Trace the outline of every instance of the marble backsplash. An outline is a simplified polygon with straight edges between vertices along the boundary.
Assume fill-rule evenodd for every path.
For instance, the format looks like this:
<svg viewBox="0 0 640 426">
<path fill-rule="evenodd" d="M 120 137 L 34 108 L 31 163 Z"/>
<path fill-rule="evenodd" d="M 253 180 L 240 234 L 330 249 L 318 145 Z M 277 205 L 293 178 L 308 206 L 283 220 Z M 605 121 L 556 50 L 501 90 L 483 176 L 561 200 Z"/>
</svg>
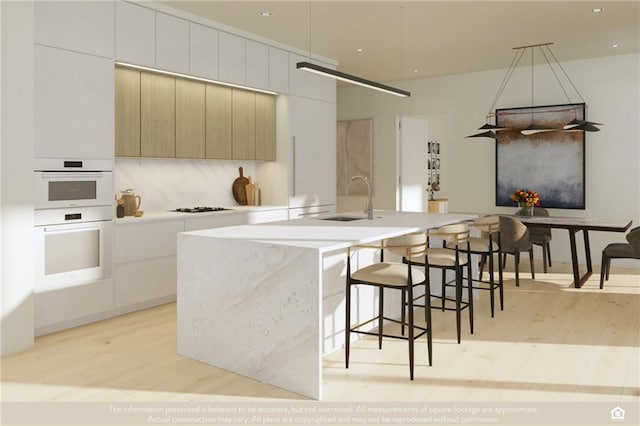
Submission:
<svg viewBox="0 0 640 426">
<path fill-rule="evenodd" d="M 245 177 L 255 176 L 255 161 L 203 160 L 150 159 L 116 158 L 114 172 L 114 189 L 119 196 L 121 191 L 131 188 L 142 200 L 140 209 L 144 211 L 158 211 L 169 210 L 181 207 L 208 206 L 237 206 L 232 194 L 232 183 L 239 175 L 238 168 L 242 165 Z"/>
</svg>

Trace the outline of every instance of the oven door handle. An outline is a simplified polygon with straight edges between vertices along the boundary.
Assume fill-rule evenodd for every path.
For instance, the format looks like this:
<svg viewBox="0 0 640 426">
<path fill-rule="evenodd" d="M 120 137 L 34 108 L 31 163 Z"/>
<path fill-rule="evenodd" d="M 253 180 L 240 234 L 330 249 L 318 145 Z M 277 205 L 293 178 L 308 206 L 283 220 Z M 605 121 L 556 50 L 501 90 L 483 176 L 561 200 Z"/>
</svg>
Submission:
<svg viewBox="0 0 640 426">
<path fill-rule="evenodd" d="M 40 174 L 43 179 L 61 178 L 66 179 L 71 179 L 100 178 L 104 177 L 104 174 L 100 172 L 65 172 L 61 173 L 53 172 L 45 172 Z"/>
<path fill-rule="evenodd" d="M 88 231 L 96 230 L 100 231 L 102 229 L 101 225 L 102 221 L 96 224 L 92 223 L 64 224 L 60 224 L 44 226 L 42 227 L 45 234 L 65 233 L 69 232 Z"/>
</svg>

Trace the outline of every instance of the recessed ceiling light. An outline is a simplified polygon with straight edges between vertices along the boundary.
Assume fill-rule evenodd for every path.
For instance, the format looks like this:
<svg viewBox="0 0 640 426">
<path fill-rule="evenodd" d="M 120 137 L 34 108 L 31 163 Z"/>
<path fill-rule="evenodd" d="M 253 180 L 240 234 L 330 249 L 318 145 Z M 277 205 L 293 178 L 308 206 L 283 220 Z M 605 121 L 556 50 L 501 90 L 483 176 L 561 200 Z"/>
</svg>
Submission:
<svg viewBox="0 0 640 426">
<path fill-rule="evenodd" d="M 413 72 L 414 73 L 418 73 L 419 70 L 418 69 L 414 69 Z"/>
<path fill-rule="evenodd" d="M 621 45 L 617 43 L 613 43 L 612 45 L 611 43 L 611 48 L 619 48 L 620 46 Z"/>
<path fill-rule="evenodd" d="M 362 48 L 357 48 L 356 51 L 358 52 L 362 52 L 365 50 Z"/>
<path fill-rule="evenodd" d="M 604 11 L 604 8 L 593 8 L 592 7 L 591 12 L 595 13 L 599 13 Z"/>
<path fill-rule="evenodd" d="M 268 17 L 273 15 L 273 13 L 269 11 L 261 11 L 263 12 L 259 12 L 259 15 L 263 17 Z"/>
</svg>

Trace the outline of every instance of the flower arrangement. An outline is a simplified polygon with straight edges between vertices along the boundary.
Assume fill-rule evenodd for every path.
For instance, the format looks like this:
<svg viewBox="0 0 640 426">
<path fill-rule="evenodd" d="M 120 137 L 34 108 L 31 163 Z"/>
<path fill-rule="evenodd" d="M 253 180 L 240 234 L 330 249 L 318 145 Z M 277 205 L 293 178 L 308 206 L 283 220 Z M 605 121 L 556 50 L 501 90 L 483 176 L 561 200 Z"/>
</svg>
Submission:
<svg viewBox="0 0 640 426">
<path fill-rule="evenodd" d="M 540 199 L 538 193 L 532 190 L 526 189 L 517 189 L 510 197 L 511 200 L 517 203 L 526 203 L 526 207 L 536 206 L 540 206 Z"/>
</svg>

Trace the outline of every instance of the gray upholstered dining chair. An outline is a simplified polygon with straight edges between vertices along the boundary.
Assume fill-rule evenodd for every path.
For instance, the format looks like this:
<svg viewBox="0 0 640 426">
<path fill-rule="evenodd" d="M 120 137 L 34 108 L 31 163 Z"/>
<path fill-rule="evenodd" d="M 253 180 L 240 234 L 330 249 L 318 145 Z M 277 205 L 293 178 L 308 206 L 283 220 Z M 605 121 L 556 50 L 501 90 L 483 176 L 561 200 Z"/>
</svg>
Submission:
<svg viewBox="0 0 640 426">
<path fill-rule="evenodd" d="M 532 279 L 535 279 L 534 263 L 533 246 L 530 240 L 530 236 L 529 229 L 517 218 L 506 216 L 500 216 L 500 245 L 503 255 L 503 265 L 505 265 L 506 255 L 509 254 L 514 255 L 516 286 L 519 286 L 519 271 L 520 253 L 528 251 L 529 253 L 531 273 Z"/>
<path fill-rule="evenodd" d="M 548 272 L 547 266 L 552 267 L 550 247 L 550 242 L 552 238 L 551 229 L 546 227 L 538 227 L 529 225 L 530 240 L 533 245 L 536 245 L 542 247 L 543 269 L 544 273 Z M 549 215 L 548 210 L 542 207 L 535 207 L 533 210 L 533 216 L 541 216 L 548 217 Z"/>
<path fill-rule="evenodd" d="M 626 238 L 629 243 L 609 243 L 604 249 L 602 253 L 600 284 L 600 289 L 603 289 L 605 279 L 609 280 L 610 267 L 611 259 L 619 259 L 623 258 L 630 259 L 640 259 L 640 226 L 632 229 L 627 233 Z"/>
</svg>

